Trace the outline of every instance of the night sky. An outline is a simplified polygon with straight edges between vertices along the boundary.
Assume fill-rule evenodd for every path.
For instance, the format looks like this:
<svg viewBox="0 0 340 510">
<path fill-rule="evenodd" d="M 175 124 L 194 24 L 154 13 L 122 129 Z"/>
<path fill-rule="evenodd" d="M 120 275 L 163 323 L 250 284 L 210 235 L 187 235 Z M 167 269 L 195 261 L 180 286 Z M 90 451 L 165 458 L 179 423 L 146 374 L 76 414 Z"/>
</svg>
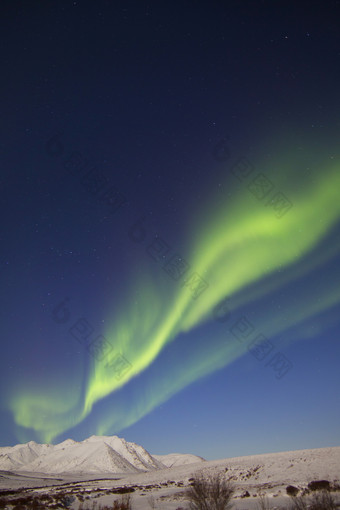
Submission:
<svg viewBox="0 0 340 510">
<path fill-rule="evenodd" d="M 30 441 L 56 443 L 70 437 L 80 441 L 91 435 L 116 435 L 143 445 L 150 453 L 191 452 L 209 459 L 268 452 L 339 445 L 340 225 L 339 99 L 340 81 L 340 2 L 230 1 L 226 2 L 46 1 L 3 1 L 0 8 L 1 72 L 1 260 L 0 447 Z"/>
</svg>

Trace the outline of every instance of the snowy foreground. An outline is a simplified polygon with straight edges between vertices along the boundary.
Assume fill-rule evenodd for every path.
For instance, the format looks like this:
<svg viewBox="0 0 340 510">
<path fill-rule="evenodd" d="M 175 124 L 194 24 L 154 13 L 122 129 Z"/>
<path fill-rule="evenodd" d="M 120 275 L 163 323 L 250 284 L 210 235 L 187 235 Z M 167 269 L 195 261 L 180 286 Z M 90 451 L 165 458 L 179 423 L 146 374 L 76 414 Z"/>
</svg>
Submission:
<svg viewBox="0 0 340 510">
<path fill-rule="evenodd" d="M 293 485 L 301 490 L 307 487 L 308 483 L 317 480 L 327 480 L 333 484 L 340 484 L 340 447 L 325 448 L 230 458 L 213 461 L 205 461 L 201 458 L 190 454 L 151 455 L 143 447 L 114 436 L 92 437 L 80 443 L 68 440 L 58 445 L 39 445 L 33 442 L 13 447 L 0 448 L 0 498 L 13 498 L 47 494 L 58 497 L 61 493 L 74 497 L 71 507 L 77 509 L 82 501 L 84 506 L 90 508 L 95 501 L 102 505 L 112 505 L 114 499 L 118 498 L 120 493 L 131 490 L 132 508 L 141 510 L 155 508 L 166 510 L 189 507 L 183 496 L 186 488 L 190 486 L 190 480 L 197 472 L 214 473 L 223 473 L 226 478 L 232 480 L 236 487 L 234 502 L 234 509 L 257 509 L 259 492 L 265 492 L 273 509 L 289 505 L 289 498 L 286 494 L 286 486 Z M 340 492 L 335 493 L 340 501 Z M 12 493 L 5 494 L 10 489 Z"/>
</svg>

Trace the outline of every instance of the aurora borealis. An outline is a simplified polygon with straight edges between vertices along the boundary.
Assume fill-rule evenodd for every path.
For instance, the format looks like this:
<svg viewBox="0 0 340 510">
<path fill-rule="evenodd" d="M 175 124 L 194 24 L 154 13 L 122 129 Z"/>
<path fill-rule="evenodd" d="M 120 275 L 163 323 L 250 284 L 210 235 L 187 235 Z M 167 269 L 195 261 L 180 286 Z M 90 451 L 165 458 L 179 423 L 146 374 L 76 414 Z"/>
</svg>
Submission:
<svg viewBox="0 0 340 510">
<path fill-rule="evenodd" d="M 183 18 L 177 21 L 174 7 L 113 7 L 102 1 L 96 7 L 65 2 L 65 7 L 38 8 L 21 19 L 27 30 L 36 19 L 44 20 L 28 47 L 32 68 L 22 61 L 18 68 L 33 78 L 26 91 L 31 102 L 20 108 L 20 84 L 8 91 L 10 102 L 19 101 L 16 122 L 6 135 L 4 215 L 8 240 L 2 254 L 5 296 L 1 385 L 2 445 L 34 439 L 43 442 L 117 433 L 152 450 L 176 450 L 186 443 L 193 453 L 214 457 L 238 454 L 338 444 L 336 395 L 339 383 L 337 368 L 340 294 L 339 275 L 340 166 L 338 153 L 339 125 L 336 108 L 336 80 L 326 80 L 327 70 L 335 75 L 332 57 L 334 5 L 314 36 L 311 27 L 318 10 L 304 13 L 297 7 L 284 7 L 279 20 L 271 6 L 261 3 L 266 15 L 248 18 L 249 4 L 212 7 L 208 15 L 206 36 L 197 29 L 207 14 L 199 7 L 182 6 Z M 67 24 L 75 21 L 77 37 L 66 30 L 69 53 L 64 59 L 66 42 L 62 42 L 56 28 L 68 10 Z M 125 199 L 110 211 L 107 190 Z M 215 147 L 226 137 L 226 157 L 216 158 Z M 90 47 L 84 25 L 96 33 L 96 42 Z M 8 27 L 22 16 L 8 9 Z M 245 40 L 235 27 L 247 25 L 248 36 Z M 12 41 L 11 52 L 18 57 L 21 45 Z M 204 436 L 216 436 L 216 443 L 202 444 Z M 51 29 L 48 50 L 40 47 Z M 293 10 L 303 28 L 290 22 Z M 79 75 L 84 78 L 80 93 L 75 85 Z M 248 88 L 243 80 L 252 71 Z M 287 427 L 287 417 L 297 426 Z M 269 403 L 268 417 L 262 410 Z M 320 39 L 325 50 L 320 56 Z M 160 37 L 159 49 L 153 38 Z"/>
</svg>

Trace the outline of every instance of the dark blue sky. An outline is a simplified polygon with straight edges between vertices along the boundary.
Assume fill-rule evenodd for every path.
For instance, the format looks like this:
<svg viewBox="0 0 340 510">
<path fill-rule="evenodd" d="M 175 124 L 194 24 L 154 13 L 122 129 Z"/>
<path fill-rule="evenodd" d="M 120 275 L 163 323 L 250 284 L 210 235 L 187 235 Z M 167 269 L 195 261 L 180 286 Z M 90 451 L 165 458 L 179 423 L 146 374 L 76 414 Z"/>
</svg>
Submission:
<svg viewBox="0 0 340 510">
<path fill-rule="evenodd" d="M 152 453 L 191 452 L 209 459 L 274 451 L 339 445 L 339 248 L 339 67 L 340 46 L 338 25 L 340 1 L 304 4 L 281 2 L 113 2 L 97 1 L 1 2 L 1 78 L 1 273 L 0 446 L 26 441 L 55 442 L 71 437 L 79 441 L 92 434 L 116 434 L 143 445 Z"/>
</svg>

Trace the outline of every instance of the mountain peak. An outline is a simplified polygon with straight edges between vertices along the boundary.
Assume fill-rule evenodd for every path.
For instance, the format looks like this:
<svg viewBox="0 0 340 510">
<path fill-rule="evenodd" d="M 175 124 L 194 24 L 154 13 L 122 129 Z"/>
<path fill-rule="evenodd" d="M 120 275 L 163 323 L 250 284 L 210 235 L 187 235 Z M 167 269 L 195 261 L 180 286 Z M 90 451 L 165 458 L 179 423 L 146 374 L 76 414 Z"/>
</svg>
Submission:
<svg viewBox="0 0 340 510">
<path fill-rule="evenodd" d="M 124 441 L 124 439 L 120 438 L 119 437 L 115 435 L 111 436 L 105 436 L 91 435 L 90 437 L 82 441 L 83 443 L 88 442 L 99 441 L 103 441 L 106 439 L 116 439 L 122 441 Z"/>
<path fill-rule="evenodd" d="M 56 445 L 54 446 L 59 447 L 65 447 L 75 444 L 77 444 L 78 443 L 74 440 L 69 438 L 63 441 L 64 442 L 59 443 Z"/>
</svg>

